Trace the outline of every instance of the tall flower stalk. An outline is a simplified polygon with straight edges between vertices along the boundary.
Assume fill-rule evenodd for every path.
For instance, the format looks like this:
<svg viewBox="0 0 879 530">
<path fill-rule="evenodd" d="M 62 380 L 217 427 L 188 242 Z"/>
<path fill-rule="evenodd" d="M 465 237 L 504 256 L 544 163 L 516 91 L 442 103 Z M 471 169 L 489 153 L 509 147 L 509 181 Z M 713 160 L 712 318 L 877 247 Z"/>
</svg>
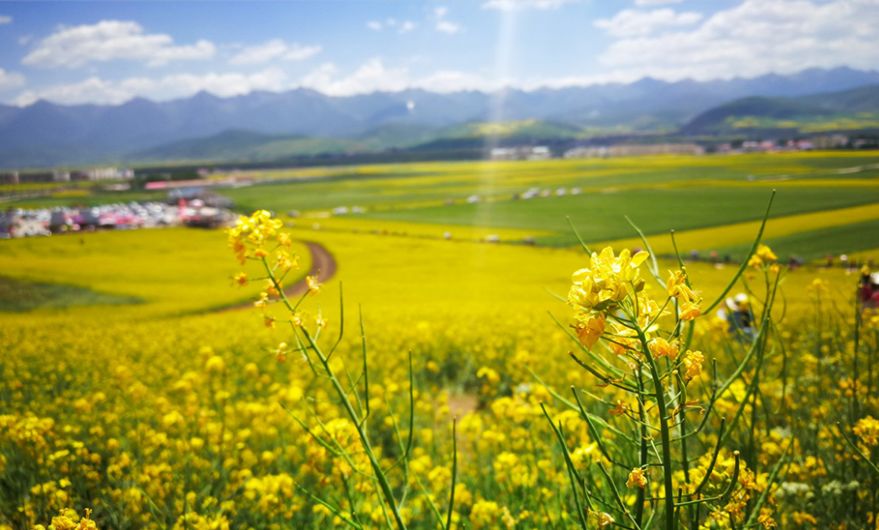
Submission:
<svg viewBox="0 0 879 530">
<path fill-rule="evenodd" d="M 356 432 L 362 454 L 366 457 L 377 492 L 383 500 L 382 510 L 387 528 L 405 530 L 407 526 L 403 513 L 402 506 L 407 494 L 409 462 L 413 445 L 415 403 L 411 356 L 409 360 L 409 428 L 407 440 L 403 442 L 400 433 L 396 431 L 402 454 L 396 463 L 385 466 L 369 435 L 370 400 L 366 343 L 361 324 L 363 381 L 364 387 L 361 393 L 353 383 L 346 385 L 331 361 L 332 356 L 341 341 L 344 325 L 340 326 L 340 336 L 327 352 L 317 342 L 325 323 L 320 317 L 311 331 L 299 309 L 306 296 L 320 292 L 320 285 L 315 277 L 309 276 L 305 278 L 307 289 L 297 301 L 290 300 L 285 292 L 284 281 L 289 273 L 297 267 L 298 260 L 288 252 L 291 242 L 290 236 L 281 231 L 282 222 L 261 209 L 248 217 L 241 217 L 228 232 L 230 246 L 242 265 L 249 260 L 258 262 L 265 276 L 256 280 L 265 280 L 266 286 L 254 305 L 262 309 L 266 326 L 274 327 L 277 322 L 289 323 L 300 352 L 318 376 L 320 372 L 329 382 L 348 419 Z M 306 427 L 309 434 L 322 446 L 328 448 L 356 472 L 358 467 L 354 463 L 356 456 L 351 450 L 320 436 Z M 307 492 L 314 500 L 338 517 L 341 521 L 354 528 L 361 528 L 352 505 L 348 515 L 330 503 Z M 453 471 L 450 497 L 445 518 L 434 508 L 439 528 L 450 528 L 453 508 L 456 475 Z M 404 478 L 400 493 L 396 491 L 390 475 L 392 469 L 403 468 Z M 280 305 L 287 314 L 280 318 L 268 310 L 273 305 Z M 243 284 L 250 280 L 242 273 L 235 277 Z M 453 470 L 457 460 L 457 450 L 453 443 Z M 283 343 L 277 350 L 286 352 L 287 344 Z M 339 320 L 344 323 L 344 312 Z M 296 419 L 305 428 L 304 421 Z"/>
</svg>

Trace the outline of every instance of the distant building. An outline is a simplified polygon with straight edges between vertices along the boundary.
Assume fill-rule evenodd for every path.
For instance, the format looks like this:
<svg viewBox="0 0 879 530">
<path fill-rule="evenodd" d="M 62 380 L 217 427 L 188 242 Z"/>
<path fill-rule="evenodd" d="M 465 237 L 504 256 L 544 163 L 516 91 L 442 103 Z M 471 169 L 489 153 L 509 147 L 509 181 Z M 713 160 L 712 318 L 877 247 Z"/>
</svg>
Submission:
<svg viewBox="0 0 879 530">
<path fill-rule="evenodd" d="M 134 171 L 130 169 L 111 167 L 103 167 L 101 168 L 93 168 L 85 170 L 88 180 L 96 181 L 105 180 L 130 180 L 134 178 Z"/>
<path fill-rule="evenodd" d="M 705 149 L 697 144 L 685 143 L 679 144 L 624 144 L 608 146 L 588 146 L 572 148 L 564 153 L 564 158 L 599 158 L 628 156 L 674 154 L 699 155 L 704 154 Z"/>
<path fill-rule="evenodd" d="M 0 184 L 19 184 L 19 171 L 9 171 L 7 172 L 0 172 Z"/>
<path fill-rule="evenodd" d="M 830 149 L 847 147 L 850 141 L 848 136 L 841 134 L 833 134 L 829 135 L 816 136 L 809 139 L 815 149 Z"/>
<path fill-rule="evenodd" d="M 42 171 L 40 172 L 26 172 L 19 173 L 19 183 L 47 183 L 56 181 L 56 176 L 54 171 Z M 68 178 L 69 180 L 69 173 Z"/>
<path fill-rule="evenodd" d="M 552 153 L 549 147 L 545 146 L 519 146 L 517 147 L 500 147 L 492 148 L 489 153 L 490 160 L 544 160 L 552 158 Z"/>
</svg>

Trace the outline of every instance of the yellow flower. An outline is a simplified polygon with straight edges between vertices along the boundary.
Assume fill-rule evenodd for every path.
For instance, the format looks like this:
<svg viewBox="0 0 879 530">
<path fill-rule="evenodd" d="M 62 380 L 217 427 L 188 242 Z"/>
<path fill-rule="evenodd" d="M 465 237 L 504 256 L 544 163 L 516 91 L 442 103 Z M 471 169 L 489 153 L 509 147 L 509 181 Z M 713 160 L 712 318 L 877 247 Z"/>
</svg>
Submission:
<svg viewBox="0 0 879 530">
<path fill-rule="evenodd" d="M 226 367 L 225 362 L 222 357 L 215 355 L 208 359 L 205 365 L 206 370 L 211 373 L 220 373 L 224 372 Z"/>
<path fill-rule="evenodd" d="M 496 384 L 500 381 L 500 377 L 498 373 L 494 370 L 490 368 L 486 367 L 481 367 L 477 372 L 477 378 L 485 378 L 488 383 L 492 384 Z"/>
<path fill-rule="evenodd" d="M 763 262 L 758 255 L 754 254 L 750 258 L 748 262 L 748 266 L 754 268 L 760 268 L 763 264 Z"/>
<path fill-rule="evenodd" d="M 650 352 L 655 358 L 663 357 L 667 357 L 672 360 L 675 359 L 679 351 L 679 347 L 674 340 L 670 342 L 662 338 L 653 338 L 648 344 Z"/>
<path fill-rule="evenodd" d="M 669 270 L 669 277 L 666 283 L 666 289 L 669 296 L 678 296 L 680 287 L 686 285 L 686 274 L 683 270 L 673 271 Z"/>
<path fill-rule="evenodd" d="M 766 508 L 762 508 L 759 516 L 757 521 L 763 528 L 768 530 L 772 529 L 777 528 L 777 524 L 771 515 L 772 513 L 770 509 Z"/>
<path fill-rule="evenodd" d="M 242 272 L 237 274 L 234 277 L 234 282 L 238 284 L 239 285 L 246 285 L 248 282 L 248 278 L 246 273 Z"/>
<path fill-rule="evenodd" d="M 582 343 L 588 348 L 592 348 L 605 331 L 606 320 L 604 315 L 600 315 L 581 318 L 574 326 L 578 337 Z"/>
<path fill-rule="evenodd" d="M 818 520 L 812 515 L 806 512 L 801 512 L 797 511 L 792 513 L 791 516 L 794 522 L 798 525 L 802 526 L 807 524 L 815 526 L 818 524 Z"/>
<path fill-rule="evenodd" d="M 597 517 L 597 522 L 598 528 L 606 528 L 611 526 L 615 523 L 615 519 L 609 514 L 605 512 L 601 512 Z"/>
<path fill-rule="evenodd" d="M 286 361 L 288 353 L 288 346 L 286 342 L 281 342 L 278 346 L 273 352 L 278 363 L 282 363 Z"/>
<path fill-rule="evenodd" d="M 871 416 L 867 416 L 867 417 L 860 419 L 856 424 L 853 429 L 854 434 L 860 438 L 863 443 L 870 447 L 873 447 L 879 444 L 879 421 Z"/>
<path fill-rule="evenodd" d="M 701 309 L 698 304 L 694 303 L 685 303 L 680 306 L 680 319 L 686 321 L 693 320 L 701 315 Z"/>
<path fill-rule="evenodd" d="M 264 307 L 268 304 L 269 298 L 269 294 L 264 291 L 259 294 L 259 298 L 258 300 L 254 302 L 254 306 L 257 307 Z"/>
<path fill-rule="evenodd" d="M 173 427 L 175 425 L 180 424 L 184 422 L 184 418 L 182 414 L 176 410 L 165 414 L 162 418 L 162 424 L 167 428 Z"/>
<path fill-rule="evenodd" d="M 572 286 L 569 292 L 568 300 L 571 305 L 578 309 L 588 311 L 608 311 L 628 296 L 629 289 L 640 290 L 644 283 L 640 278 L 640 266 L 648 257 L 647 252 L 641 251 L 632 256 L 628 249 L 622 250 L 616 258 L 611 247 L 606 247 L 599 253 L 592 253 L 589 267 L 580 269 L 572 274 Z"/>
<path fill-rule="evenodd" d="M 763 261 L 772 262 L 777 261 L 777 256 L 768 245 L 760 244 L 757 249 L 756 253 Z"/>
<path fill-rule="evenodd" d="M 320 291 L 321 285 L 319 284 L 317 276 L 311 275 L 306 276 L 306 282 L 309 294 L 316 294 Z"/>
<path fill-rule="evenodd" d="M 685 380 L 689 381 L 696 377 L 701 373 L 704 356 L 700 351 L 695 351 L 687 350 L 683 357 L 683 363 L 685 370 Z"/>
<path fill-rule="evenodd" d="M 777 257 L 770 247 L 764 244 L 760 244 L 755 252 L 748 261 L 748 266 L 755 268 L 759 268 L 766 264 L 771 264 L 777 261 Z"/>
<path fill-rule="evenodd" d="M 266 280 L 266 284 L 264 290 L 269 296 L 276 297 L 280 297 L 280 292 L 275 286 L 274 282 L 271 280 Z"/>
<path fill-rule="evenodd" d="M 77 512 L 72 509 L 62 509 L 57 516 L 53 517 L 48 530 L 97 530 L 95 523 L 90 519 L 91 509 L 85 509 L 83 517 L 80 518 Z M 37 525 L 37 528 L 42 528 L 42 525 Z"/>
<path fill-rule="evenodd" d="M 478 530 L 484 528 L 499 528 L 499 521 L 503 521 L 506 526 L 510 527 L 510 520 L 504 520 L 510 516 L 509 511 L 506 507 L 500 507 L 496 502 L 481 500 L 473 504 L 470 515 L 470 522 L 473 529 Z"/>
<path fill-rule="evenodd" d="M 615 406 L 609 410 L 609 413 L 614 416 L 621 416 L 626 414 L 628 410 L 628 407 L 623 400 L 617 400 Z"/>
<path fill-rule="evenodd" d="M 676 271 L 669 271 L 669 277 L 666 284 L 666 288 L 669 296 L 677 299 L 680 307 L 680 320 L 692 320 L 698 317 L 702 313 L 699 305 L 702 301 L 701 297 L 686 284 L 686 272 L 682 270 Z"/>
<path fill-rule="evenodd" d="M 640 488 L 642 489 L 646 487 L 648 481 L 643 469 L 639 467 L 633 469 L 629 474 L 626 482 L 626 486 L 630 488 Z"/>
<path fill-rule="evenodd" d="M 241 216 L 233 227 L 227 230 L 229 244 L 239 261 L 243 263 L 249 258 L 262 258 L 269 255 L 263 246 L 270 241 L 275 241 L 281 245 L 289 245 L 289 236 L 280 233 L 279 229 L 284 225 L 280 220 L 272 218 L 270 212 L 263 210 L 258 210 L 250 216 Z"/>
</svg>

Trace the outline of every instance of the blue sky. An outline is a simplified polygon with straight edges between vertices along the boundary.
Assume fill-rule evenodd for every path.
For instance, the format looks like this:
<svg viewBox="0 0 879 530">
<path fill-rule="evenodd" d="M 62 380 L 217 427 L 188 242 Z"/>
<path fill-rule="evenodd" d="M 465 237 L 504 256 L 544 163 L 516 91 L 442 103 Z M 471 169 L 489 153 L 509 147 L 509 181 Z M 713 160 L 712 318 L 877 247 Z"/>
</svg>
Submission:
<svg viewBox="0 0 879 530">
<path fill-rule="evenodd" d="M 159 100 L 188 96 L 202 89 L 227 97 L 255 90 L 281 91 L 302 86 L 338 95 L 416 87 L 445 91 L 513 86 L 527 89 L 632 80 L 647 76 L 670 80 L 751 77 L 771 72 L 788 73 L 812 67 L 848 67 L 879 70 L 879 0 L 461 0 L 457 1 L 325 0 L 321 1 L 250 2 L 0 2 L 0 101 L 23 106 L 41 98 L 63 103 L 119 103 L 136 96 Z"/>
</svg>

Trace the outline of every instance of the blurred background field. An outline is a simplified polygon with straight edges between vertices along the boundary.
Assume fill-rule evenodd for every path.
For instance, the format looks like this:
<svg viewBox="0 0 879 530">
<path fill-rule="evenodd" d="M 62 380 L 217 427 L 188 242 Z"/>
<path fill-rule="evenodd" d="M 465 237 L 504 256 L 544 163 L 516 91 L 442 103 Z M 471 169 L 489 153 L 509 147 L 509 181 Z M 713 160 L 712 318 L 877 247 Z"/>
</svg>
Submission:
<svg viewBox="0 0 879 530">
<path fill-rule="evenodd" d="M 298 170 L 278 171 L 276 180 L 244 188 L 223 190 L 242 214 L 262 205 L 276 211 L 291 234 L 300 263 L 287 285 L 303 279 L 313 260 L 306 242 L 317 243 L 333 257 L 333 271 L 316 296 L 307 297 L 301 316 L 310 326 L 320 322 L 325 344 L 346 328 L 336 365 L 358 385 L 361 314 L 370 353 L 370 391 L 376 411 L 369 423 L 387 455 L 395 454 L 392 417 L 404 417 L 407 409 L 407 356 L 412 352 L 417 401 L 417 468 L 440 503 L 448 485 L 449 424 L 453 416 L 461 421 L 461 497 L 454 518 L 475 528 L 494 528 L 482 513 L 509 514 L 521 528 L 566 528 L 573 513 L 560 492 L 566 487 L 559 452 L 541 442 L 552 434 L 539 417 L 538 402 L 561 406 L 549 392 L 575 385 L 593 392 L 595 410 L 606 418 L 612 404 L 586 372 L 574 369 L 567 354 L 573 345 L 552 317 L 568 322 L 571 273 L 588 263 L 570 225 L 593 247 L 643 248 L 625 215 L 645 231 L 663 272 L 678 267 L 669 233 L 673 229 L 691 281 L 707 302 L 719 297 L 751 246 L 773 189 L 777 190 L 765 238 L 778 254 L 783 276 L 773 314 L 779 335 L 797 356 L 771 357 L 775 379 L 765 397 L 774 411 L 793 406 L 784 427 L 807 430 L 811 415 L 846 402 L 850 320 L 859 271 L 850 264 L 879 260 L 879 169 L 878 154 L 865 152 L 695 157 L 667 156 L 587 161 L 444 163 L 311 169 L 306 180 L 294 183 Z M 283 321 L 266 324 L 252 303 L 266 282 L 249 267 L 251 283 L 241 288 L 233 279 L 241 267 L 232 257 L 224 231 L 176 227 L 75 233 L 0 242 L 0 348 L 12 354 L 0 358 L 0 422 L 7 431 L 0 439 L 0 512 L 14 529 L 45 520 L 64 507 L 89 505 L 104 528 L 263 528 L 340 526 L 340 519 L 317 508 L 304 491 L 341 503 L 338 467 L 295 420 L 322 432 L 345 425 L 330 393 L 296 351 L 281 352 L 279 342 L 292 341 Z M 745 345 L 726 339 L 726 323 L 711 311 L 698 321 L 696 341 L 724 369 L 745 354 Z M 767 423 L 761 439 L 770 449 L 748 463 L 764 477 L 779 456 L 781 435 Z M 756 313 L 766 292 L 764 273 L 750 268 L 729 295 L 750 289 Z M 30 200 L 47 204 L 114 201 L 113 194 L 84 188 L 85 192 Z M 426 494 L 415 494 L 405 513 L 413 527 L 431 527 Z M 583 463 L 596 448 L 594 437 L 572 426 Z M 718 401 L 727 415 L 739 405 L 744 387 L 736 386 Z M 365 492 L 359 509 L 381 522 L 377 498 Z M 798 501 L 787 498 L 777 517 L 792 528 Z M 824 441 L 803 449 L 802 455 L 833 460 Z M 844 475 L 845 467 L 808 477 L 817 485 Z M 714 440 L 694 438 L 691 451 L 707 455 Z M 516 474 L 533 473 L 533 482 L 517 485 Z M 824 513 L 842 513 L 847 507 L 835 501 Z M 746 432 L 733 436 L 739 447 L 749 446 Z M 557 513 L 539 515 L 554 497 Z M 662 296 L 665 288 L 651 282 L 647 291 Z M 497 463 L 513 458 L 520 464 L 510 470 Z"/>
<path fill-rule="evenodd" d="M 668 261 L 674 257 L 669 230 L 674 228 L 680 254 L 698 261 L 690 266 L 701 288 L 711 293 L 718 278 L 746 253 L 757 231 L 772 189 L 777 190 L 765 236 L 785 265 L 792 258 L 805 265 L 824 265 L 828 256 L 837 267 L 817 272 L 847 282 L 839 257 L 845 253 L 862 262 L 879 258 L 879 154 L 836 152 L 831 153 L 794 153 L 699 157 L 680 155 L 571 161 L 426 163 L 263 172 L 283 180 L 223 191 L 243 213 L 261 207 L 277 211 L 299 239 L 320 242 L 335 256 L 339 268 L 333 281 L 344 280 L 358 304 L 395 306 L 406 295 L 412 311 L 442 300 L 448 305 L 491 304 L 500 297 L 507 304 L 545 304 L 541 294 L 550 289 L 562 294 L 568 275 L 582 258 L 572 225 L 588 245 L 635 249 L 644 246 L 626 220 L 626 216 L 646 233 L 656 254 Z M 65 284 L 140 300 L 137 311 L 166 315 L 216 307 L 246 298 L 255 291 L 224 290 L 236 268 L 227 259 L 221 232 L 175 229 L 84 233 L 51 238 L 7 241 L 0 248 L 0 263 L 7 275 L 24 280 Z M 379 285 L 407 282 L 419 277 L 420 282 L 382 294 Z M 310 254 L 300 245 L 302 271 L 310 267 Z M 67 205 L 84 199 L 79 194 L 62 198 Z M 817 273 L 810 267 L 788 279 Z M 92 199 L 109 202 L 115 199 L 96 194 Z M 801 287 L 787 293 L 795 298 Z"/>
</svg>

